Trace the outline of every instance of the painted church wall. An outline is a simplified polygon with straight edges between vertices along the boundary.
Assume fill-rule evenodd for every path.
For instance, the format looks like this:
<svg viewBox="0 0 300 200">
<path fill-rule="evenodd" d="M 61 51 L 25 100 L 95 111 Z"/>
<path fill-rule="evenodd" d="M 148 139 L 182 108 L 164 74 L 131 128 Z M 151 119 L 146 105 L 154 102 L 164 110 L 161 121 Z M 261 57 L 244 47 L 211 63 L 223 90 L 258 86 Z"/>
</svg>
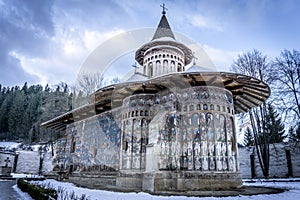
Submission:
<svg viewBox="0 0 300 200">
<path fill-rule="evenodd" d="M 119 166 L 120 133 L 120 113 L 116 109 L 113 113 L 109 112 L 94 116 L 84 120 L 68 125 L 66 133 L 66 138 L 62 139 L 60 142 L 63 147 L 63 150 L 65 154 L 64 159 L 61 159 L 59 166 L 63 164 L 64 168 L 69 170 L 70 172 L 89 171 L 113 171 L 118 170 Z"/>
</svg>

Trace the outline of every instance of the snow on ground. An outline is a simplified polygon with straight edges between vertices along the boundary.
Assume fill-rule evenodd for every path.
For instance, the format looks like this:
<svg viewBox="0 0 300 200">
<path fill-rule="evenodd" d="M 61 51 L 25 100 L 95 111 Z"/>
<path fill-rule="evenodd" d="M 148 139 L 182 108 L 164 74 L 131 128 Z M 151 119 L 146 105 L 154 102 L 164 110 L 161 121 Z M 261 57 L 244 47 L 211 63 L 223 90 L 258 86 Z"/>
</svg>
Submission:
<svg viewBox="0 0 300 200">
<path fill-rule="evenodd" d="M 262 195 L 244 196 L 228 197 L 221 197 L 223 198 L 215 197 L 205 197 L 201 198 L 197 197 L 175 196 L 165 196 L 153 195 L 146 193 L 142 192 L 136 193 L 130 193 L 114 192 L 110 191 L 89 189 L 78 187 L 71 183 L 60 182 L 51 179 L 43 181 L 33 181 L 33 183 L 37 183 L 57 189 L 64 190 L 63 195 L 58 198 L 63 200 L 65 196 L 74 193 L 78 198 L 84 195 L 90 200 L 98 200 L 102 199 L 109 200 L 130 200 L 134 199 L 143 200 L 166 200 L 170 199 L 179 200 L 232 200 L 251 200 L 255 199 L 260 200 L 300 200 L 300 179 L 283 179 L 285 180 L 277 179 L 272 179 L 271 182 L 264 182 L 264 180 L 258 180 L 252 183 L 244 183 L 244 185 L 253 186 L 259 186 L 274 187 L 283 188 L 289 191 L 278 194 Z M 281 182 L 286 181 L 288 182 Z"/>
<path fill-rule="evenodd" d="M 12 150 L 13 148 L 17 149 L 21 144 L 22 143 L 12 142 L 0 142 L 0 150 L 1 148 L 7 150 Z"/>
<path fill-rule="evenodd" d="M 11 173 L 10 175 L 14 178 L 43 178 L 43 176 L 40 176 L 36 174 L 32 174 L 20 173 Z"/>
<path fill-rule="evenodd" d="M 23 200 L 33 200 L 29 194 L 25 192 L 21 191 L 22 190 L 18 188 L 17 184 L 15 185 L 13 185 L 13 189 L 20 195 Z"/>
</svg>

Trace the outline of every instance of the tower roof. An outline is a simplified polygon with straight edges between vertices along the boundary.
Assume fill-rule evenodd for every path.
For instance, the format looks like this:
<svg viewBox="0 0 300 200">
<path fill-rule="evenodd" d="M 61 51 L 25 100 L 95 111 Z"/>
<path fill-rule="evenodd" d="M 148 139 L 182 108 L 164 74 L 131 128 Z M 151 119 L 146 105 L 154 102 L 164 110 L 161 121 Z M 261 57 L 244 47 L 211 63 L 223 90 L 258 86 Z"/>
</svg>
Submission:
<svg viewBox="0 0 300 200">
<path fill-rule="evenodd" d="M 166 45 L 176 47 L 183 51 L 185 58 L 185 65 L 189 64 L 192 60 L 192 52 L 188 47 L 181 43 L 177 41 L 176 40 L 168 21 L 166 17 L 166 9 L 163 4 L 163 9 L 162 16 L 154 35 L 151 41 L 150 42 L 145 44 L 136 51 L 135 59 L 140 65 L 144 65 L 143 64 L 144 53 L 149 49 L 156 46 Z"/>
<path fill-rule="evenodd" d="M 155 33 L 152 39 L 153 40 L 160 38 L 167 37 L 169 37 L 175 39 L 175 37 L 173 33 L 166 17 L 165 14 L 163 14 L 160 21 Z"/>
</svg>

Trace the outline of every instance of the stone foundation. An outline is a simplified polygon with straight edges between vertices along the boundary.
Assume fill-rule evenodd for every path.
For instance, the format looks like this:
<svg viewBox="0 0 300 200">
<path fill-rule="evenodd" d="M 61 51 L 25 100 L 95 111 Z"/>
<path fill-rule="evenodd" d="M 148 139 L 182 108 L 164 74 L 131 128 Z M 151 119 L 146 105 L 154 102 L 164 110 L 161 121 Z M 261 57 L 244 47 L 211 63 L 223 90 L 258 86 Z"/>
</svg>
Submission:
<svg viewBox="0 0 300 200">
<path fill-rule="evenodd" d="M 74 173 L 71 175 L 69 175 L 68 183 L 69 182 L 71 182 L 77 185 L 90 188 L 97 188 L 114 187 L 116 186 L 116 182 L 117 172 L 103 172 L 105 173 L 91 174 L 85 173 L 87 174 L 81 173 Z"/>
<path fill-rule="evenodd" d="M 242 187 L 242 181 L 240 173 L 220 172 L 206 172 L 184 171 L 162 171 L 158 172 L 151 172 L 147 173 L 135 172 L 122 172 L 118 173 L 115 177 L 111 176 L 110 180 L 116 180 L 112 182 L 109 182 L 107 177 L 100 175 L 94 180 L 95 177 L 88 176 L 82 177 L 69 177 L 72 182 L 77 181 L 86 186 L 94 187 L 100 183 L 104 186 L 111 185 L 109 186 L 115 186 L 116 189 L 121 189 L 136 191 L 141 191 L 157 193 L 165 191 L 182 191 L 215 190 L 225 190 Z"/>
<path fill-rule="evenodd" d="M 195 172 L 191 172 L 181 171 L 179 172 L 161 172 L 153 174 L 154 175 L 148 174 L 144 174 L 144 179 L 145 183 L 143 189 L 145 191 L 153 192 L 170 191 L 186 191 L 209 190 L 223 190 L 235 188 L 242 186 L 242 180 L 240 174 L 236 173 L 225 173 Z M 152 182 L 153 186 L 150 185 Z"/>
<path fill-rule="evenodd" d="M 219 172 L 220 173 L 211 172 L 175 171 L 177 172 L 169 171 L 161 171 L 159 172 L 142 173 L 140 172 L 120 172 L 110 173 L 88 174 L 80 174 L 75 173 L 69 176 L 69 181 L 78 185 L 93 188 L 112 188 L 117 190 L 138 191 L 142 191 L 156 193 L 167 191 L 180 191 L 217 190 L 226 190 L 241 187 L 242 183 L 241 175 L 239 173 Z"/>
</svg>

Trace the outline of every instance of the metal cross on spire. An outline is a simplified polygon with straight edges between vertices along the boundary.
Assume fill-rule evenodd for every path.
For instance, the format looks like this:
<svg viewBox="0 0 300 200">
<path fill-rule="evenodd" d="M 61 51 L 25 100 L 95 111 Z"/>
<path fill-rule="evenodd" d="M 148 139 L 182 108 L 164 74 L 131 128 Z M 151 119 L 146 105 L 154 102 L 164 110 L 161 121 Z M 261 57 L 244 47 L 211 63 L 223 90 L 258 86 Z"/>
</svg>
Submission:
<svg viewBox="0 0 300 200">
<path fill-rule="evenodd" d="M 195 56 L 195 52 L 193 52 L 193 56 L 192 57 L 193 61 L 193 65 L 196 65 L 196 60 L 199 59 Z"/>
<path fill-rule="evenodd" d="M 133 66 L 132 64 L 133 69 L 134 67 L 135 69 L 134 73 L 136 73 L 137 68 L 139 68 L 136 63 L 136 61 Z"/>
<path fill-rule="evenodd" d="M 161 5 L 159 6 L 163 8 L 162 14 L 165 15 L 166 14 L 166 10 L 168 10 L 165 6 L 164 2 L 163 5 Z"/>
</svg>

